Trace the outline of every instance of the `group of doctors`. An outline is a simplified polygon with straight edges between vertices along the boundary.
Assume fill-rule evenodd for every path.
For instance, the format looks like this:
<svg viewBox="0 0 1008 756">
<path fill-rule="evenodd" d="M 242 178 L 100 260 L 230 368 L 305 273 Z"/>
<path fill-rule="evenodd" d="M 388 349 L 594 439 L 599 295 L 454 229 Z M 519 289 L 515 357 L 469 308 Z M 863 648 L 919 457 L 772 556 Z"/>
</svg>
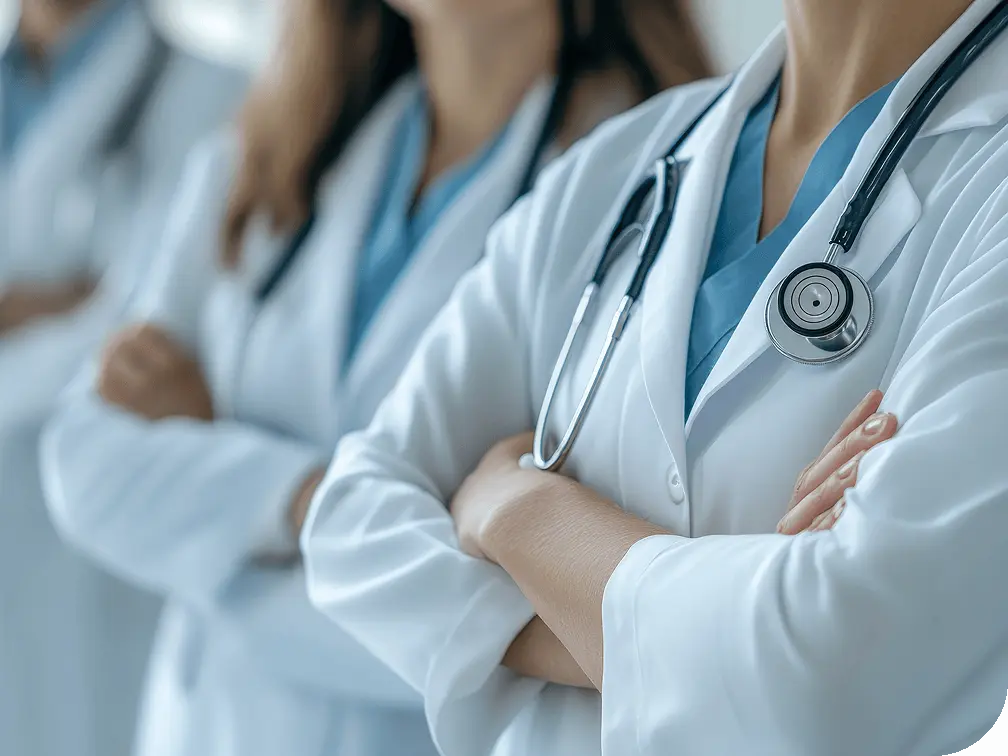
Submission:
<svg viewBox="0 0 1008 756">
<path fill-rule="evenodd" d="M 0 754 L 38 756 L 465 756 L 722 754 L 936 756 L 965 749 L 994 725 L 1008 692 L 1008 606 L 1002 599 L 1008 523 L 1008 156 L 1008 0 L 782 0 L 786 22 L 735 75 L 714 79 L 686 3 L 679 0 L 284 0 L 274 53 L 255 80 L 167 44 L 143 0 L 25 0 L 0 70 Z"/>
</svg>

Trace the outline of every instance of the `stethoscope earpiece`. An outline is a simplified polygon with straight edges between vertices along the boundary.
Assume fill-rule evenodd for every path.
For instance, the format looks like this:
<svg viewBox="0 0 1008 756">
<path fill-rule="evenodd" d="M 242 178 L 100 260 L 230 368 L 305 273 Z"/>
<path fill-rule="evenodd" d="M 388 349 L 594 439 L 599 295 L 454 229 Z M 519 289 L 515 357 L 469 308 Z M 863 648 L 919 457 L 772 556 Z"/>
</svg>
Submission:
<svg viewBox="0 0 1008 756">
<path fill-rule="evenodd" d="M 826 364 L 840 360 L 858 348 L 870 332 L 874 319 L 873 297 L 867 284 L 856 272 L 826 262 L 801 265 L 777 285 L 767 302 L 765 320 L 767 332 L 774 347 L 784 356 L 797 362 L 810 365 Z"/>
</svg>

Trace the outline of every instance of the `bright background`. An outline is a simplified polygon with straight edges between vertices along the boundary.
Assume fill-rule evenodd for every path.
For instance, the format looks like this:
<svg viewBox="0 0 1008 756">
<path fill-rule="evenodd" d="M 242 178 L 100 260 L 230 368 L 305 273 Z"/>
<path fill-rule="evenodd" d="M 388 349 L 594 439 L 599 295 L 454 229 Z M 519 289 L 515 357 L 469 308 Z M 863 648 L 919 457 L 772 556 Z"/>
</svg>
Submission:
<svg viewBox="0 0 1008 756">
<path fill-rule="evenodd" d="M 254 65 L 261 60 L 269 48 L 273 27 L 272 19 L 281 0 L 148 0 L 162 28 L 172 39 L 193 51 L 220 61 L 243 65 Z M 748 56 L 778 23 L 781 17 L 780 0 L 689 0 L 710 42 L 710 48 L 721 71 L 733 70 Z M 0 41 L 4 41 L 15 18 L 19 0 L 0 0 Z"/>
<path fill-rule="evenodd" d="M 723 72 L 737 68 L 782 20 L 781 0 L 690 0 L 717 63 Z"/>
</svg>

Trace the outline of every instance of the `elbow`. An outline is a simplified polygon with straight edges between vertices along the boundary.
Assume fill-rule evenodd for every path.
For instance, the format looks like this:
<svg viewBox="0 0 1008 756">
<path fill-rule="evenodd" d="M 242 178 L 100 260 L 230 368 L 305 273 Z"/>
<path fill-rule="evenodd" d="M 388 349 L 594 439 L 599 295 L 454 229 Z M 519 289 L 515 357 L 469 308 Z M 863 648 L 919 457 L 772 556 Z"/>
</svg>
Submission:
<svg viewBox="0 0 1008 756">
<path fill-rule="evenodd" d="M 94 555 L 106 555 L 112 540 L 112 523 L 107 486 L 111 478 L 96 454 L 94 439 L 97 434 L 81 426 L 81 418 L 76 416 L 75 408 L 65 408 L 54 416 L 44 428 L 40 442 L 40 473 L 45 502 L 53 525 L 64 540 L 85 552 Z"/>
</svg>

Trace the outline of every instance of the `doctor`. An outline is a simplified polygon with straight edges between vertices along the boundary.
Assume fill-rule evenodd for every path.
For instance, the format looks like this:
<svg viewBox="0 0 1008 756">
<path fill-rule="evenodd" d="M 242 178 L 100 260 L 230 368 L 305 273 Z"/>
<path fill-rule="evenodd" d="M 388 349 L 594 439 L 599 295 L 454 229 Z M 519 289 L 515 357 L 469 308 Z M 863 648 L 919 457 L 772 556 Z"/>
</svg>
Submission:
<svg viewBox="0 0 1008 756">
<path fill-rule="evenodd" d="M 59 543 L 45 512 L 38 474 L 37 447 L 40 428 L 60 390 L 115 321 L 124 297 L 160 233 L 162 217 L 180 174 L 183 156 L 195 139 L 225 118 L 243 86 L 244 76 L 166 47 L 149 22 L 143 4 L 130 0 L 25 1 L 8 5 L 13 35 L 4 37 L 0 57 L 0 618 L 0 753 L 22 756 L 124 756 L 129 750 L 137 695 L 157 613 L 154 600 L 103 574 Z"/>
<path fill-rule="evenodd" d="M 403 756 L 434 753 L 418 695 L 311 607 L 298 559 L 297 537 L 308 502 L 340 435 L 364 425 L 395 381 L 419 337 L 461 275 L 479 259 L 487 230 L 538 170 L 540 159 L 620 107 L 659 86 L 703 75 L 705 59 L 678 7 L 631 17 L 635 28 L 647 28 L 648 58 L 610 2 L 599 2 L 581 30 L 568 7 L 549 2 L 396 3 L 411 25 L 384 4 L 295 0 L 287 5 L 282 46 L 247 108 L 240 140 L 229 133 L 194 155 L 159 262 L 136 306 L 136 324 L 107 342 L 98 370 L 55 416 L 44 441 L 43 460 L 51 510 L 67 536 L 98 559 L 170 598 L 152 661 L 138 752 L 144 756 L 266 755 Z M 419 74 L 412 72 L 411 31 L 419 46 Z M 221 230 L 227 271 L 219 267 Z"/>
<path fill-rule="evenodd" d="M 1003 707 L 1008 680 L 1008 605 L 1003 602 L 1008 485 L 1003 456 L 1008 438 L 1008 42 L 1005 3 L 992 0 L 785 0 L 786 22 L 732 81 L 678 88 L 602 128 L 542 176 L 537 191 L 494 228 L 484 261 L 462 281 L 369 429 L 344 439 L 314 502 L 302 541 L 312 598 L 320 608 L 422 692 L 445 755 L 489 753 L 495 733 L 509 726 L 496 754 L 720 754 L 932 756 L 964 750 L 990 728 Z M 612 327 L 623 331 L 560 474 L 531 469 L 519 460 L 536 446 L 544 468 L 574 417 L 639 258 L 636 234 L 613 264 L 557 384 L 539 442 L 512 435 L 535 427 L 572 317 L 626 201 L 683 134 L 674 162 L 662 160 L 662 188 L 681 184 L 673 211 L 656 216 L 656 257 L 637 306 Z M 804 517 L 784 520 L 796 476 L 858 395 L 884 386 L 886 411 L 900 418 L 900 432 L 838 472 L 852 483 L 825 532 L 800 533 Z M 534 684 L 497 666 L 536 613 L 601 691 L 601 696 Z M 787 342 L 778 319 L 798 308 L 817 319 L 841 291 L 824 279 L 780 299 L 806 263 L 820 271 L 839 218 L 843 218 L 835 263 L 847 272 L 840 329 Z M 906 148 L 881 182 L 863 180 L 892 148 Z M 913 101 L 914 128 L 879 152 Z M 782 353 L 812 358 L 845 357 L 828 365 L 801 365 Z M 865 334 L 867 293 L 874 299 L 874 327 Z"/>
</svg>

